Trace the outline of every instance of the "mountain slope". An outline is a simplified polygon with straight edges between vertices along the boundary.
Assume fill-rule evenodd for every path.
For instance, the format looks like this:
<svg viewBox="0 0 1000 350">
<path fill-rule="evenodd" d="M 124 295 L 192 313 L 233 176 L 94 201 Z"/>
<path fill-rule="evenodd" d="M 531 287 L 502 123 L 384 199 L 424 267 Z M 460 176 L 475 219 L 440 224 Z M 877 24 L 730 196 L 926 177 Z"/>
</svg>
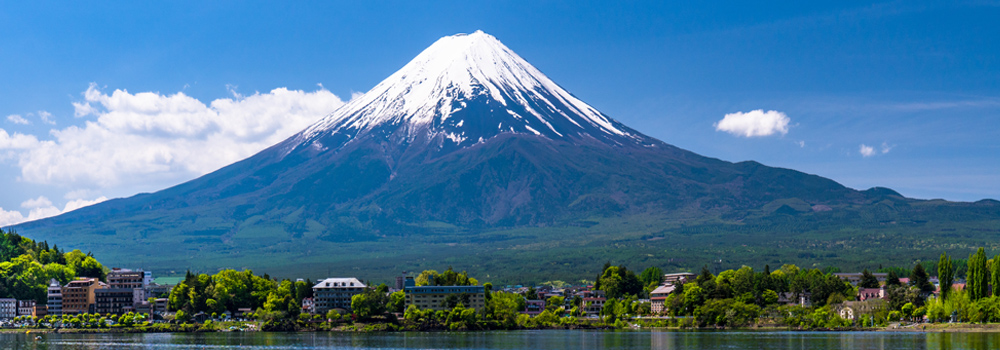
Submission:
<svg viewBox="0 0 1000 350">
<path fill-rule="evenodd" d="M 316 271 L 328 266 L 393 270 L 476 254 L 498 262 L 519 254 L 518 250 L 552 251 L 534 261 L 555 261 L 559 249 L 590 251 L 606 260 L 637 252 L 606 250 L 620 239 L 667 241 L 666 231 L 687 232 L 696 227 L 742 231 L 738 226 L 760 225 L 771 232 L 806 223 L 815 229 L 832 230 L 839 217 L 852 226 L 889 207 L 897 218 L 920 221 L 911 204 L 921 204 L 888 190 L 855 191 L 826 178 L 749 162 L 731 163 L 694 154 L 639 133 L 577 99 L 490 35 L 479 32 L 442 38 L 384 81 L 300 133 L 249 158 L 189 182 L 159 192 L 110 201 L 52 218 L 20 225 L 20 232 L 40 240 L 70 241 L 102 254 L 157 269 L 207 268 L 225 266 Z M 959 219 L 975 223 L 990 219 L 994 206 L 982 204 L 983 212 L 956 210 Z M 393 255 L 395 264 L 372 261 Z M 972 204 L 934 204 L 962 209 Z"/>
</svg>

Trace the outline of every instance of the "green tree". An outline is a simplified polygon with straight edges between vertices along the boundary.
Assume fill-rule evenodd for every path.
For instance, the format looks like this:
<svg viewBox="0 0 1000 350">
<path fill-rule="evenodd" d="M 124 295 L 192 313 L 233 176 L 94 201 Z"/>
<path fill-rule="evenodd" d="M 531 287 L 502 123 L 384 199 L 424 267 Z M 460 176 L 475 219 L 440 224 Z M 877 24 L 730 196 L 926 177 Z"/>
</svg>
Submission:
<svg viewBox="0 0 1000 350">
<path fill-rule="evenodd" d="M 947 296 L 950 291 L 954 281 L 954 269 L 952 265 L 952 261 L 945 251 L 943 252 L 939 260 L 938 269 L 938 274 L 941 298 L 947 298 Z"/>
<path fill-rule="evenodd" d="M 980 247 L 975 254 L 971 255 L 968 262 L 967 283 L 966 287 L 970 301 L 974 301 L 987 296 L 988 272 L 986 264 L 986 257 L 984 248 Z"/>
<path fill-rule="evenodd" d="M 929 280 L 929 276 L 926 271 L 923 265 L 918 262 L 914 267 L 909 277 L 910 278 L 909 285 L 916 287 L 921 291 L 927 293 L 932 292 L 934 288 L 933 284 Z"/>
<path fill-rule="evenodd" d="M 606 269 L 599 280 L 600 284 L 600 289 L 604 291 L 608 299 L 618 298 L 630 295 L 639 295 L 642 291 L 642 284 L 633 272 L 629 271 L 625 266 L 612 266 Z"/>
<path fill-rule="evenodd" d="M 405 302 L 405 293 L 402 291 L 397 291 L 390 294 L 389 299 L 389 303 L 387 307 L 388 311 L 400 313 L 404 312 Z"/>
<path fill-rule="evenodd" d="M 861 279 L 858 285 L 859 288 L 879 288 L 879 283 L 876 277 L 875 277 L 867 268 L 863 270 Z"/>
<path fill-rule="evenodd" d="M 995 297 L 1000 297 L 1000 253 L 994 257 L 992 266 L 991 267 L 991 275 L 992 295 Z"/>
<path fill-rule="evenodd" d="M 362 319 L 384 314 L 389 300 L 385 293 L 378 290 L 369 288 L 363 292 L 352 297 L 351 304 L 352 311 Z"/>
<path fill-rule="evenodd" d="M 901 282 L 898 275 L 895 270 L 890 270 L 887 274 L 886 282 L 886 286 L 897 286 L 901 285 Z"/>
<path fill-rule="evenodd" d="M 640 274 L 639 279 L 641 283 L 645 286 L 654 285 L 658 285 L 662 283 L 664 274 L 660 268 L 656 267 L 648 267 Z"/>
</svg>

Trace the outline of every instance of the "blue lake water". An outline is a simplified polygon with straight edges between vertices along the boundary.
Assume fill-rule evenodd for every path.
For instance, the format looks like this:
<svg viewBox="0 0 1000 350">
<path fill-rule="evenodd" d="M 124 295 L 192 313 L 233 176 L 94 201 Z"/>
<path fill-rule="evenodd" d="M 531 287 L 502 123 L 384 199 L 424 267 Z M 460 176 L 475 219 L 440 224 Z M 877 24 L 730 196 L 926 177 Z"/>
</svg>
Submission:
<svg viewBox="0 0 1000 350">
<path fill-rule="evenodd" d="M 0 334 L 0 349 L 203 349 L 417 349 L 664 349 L 853 349 L 1000 349 L 1000 333 L 908 333 L 886 332 L 708 332 L 545 330 L 541 331 L 406 333 L 210 333 L 143 334 L 41 334 L 41 339 L 35 340 L 35 334 Z"/>
</svg>

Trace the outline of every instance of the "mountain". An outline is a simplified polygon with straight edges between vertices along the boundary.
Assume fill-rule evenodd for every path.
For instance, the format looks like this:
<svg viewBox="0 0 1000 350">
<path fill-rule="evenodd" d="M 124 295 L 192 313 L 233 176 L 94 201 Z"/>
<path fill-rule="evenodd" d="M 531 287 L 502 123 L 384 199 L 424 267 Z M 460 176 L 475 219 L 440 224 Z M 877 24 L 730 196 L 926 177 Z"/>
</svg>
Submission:
<svg viewBox="0 0 1000 350">
<path fill-rule="evenodd" d="M 354 99 L 305 130 L 253 156 L 186 183 L 151 194 L 113 200 L 51 218 L 20 225 L 16 229 L 26 236 L 84 247 L 114 260 L 166 271 L 239 267 L 312 274 L 335 268 L 356 270 L 381 276 L 447 263 L 480 266 L 551 264 L 564 259 L 632 260 L 642 250 L 654 246 L 660 261 L 676 253 L 661 244 L 687 239 L 686 247 L 728 247 L 705 255 L 714 260 L 734 243 L 767 244 L 774 234 L 798 233 L 793 242 L 826 230 L 843 233 L 847 227 L 865 231 L 871 220 L 927 226 L 925 210 L 952 215 L 951 222 L 970 222 L 976 227 L 997 217 L 996 203 L 954 203 L 911 200 L 889 189 L 853 190 L 826 178 L 751 162 L 729 163 L 680 149 L 633 130 L 573 96 L 489 34 L 479 32 L 442 38 L 364 95 Z M 616 244 L 632 248 L 615 251 Z"/>
</svg>

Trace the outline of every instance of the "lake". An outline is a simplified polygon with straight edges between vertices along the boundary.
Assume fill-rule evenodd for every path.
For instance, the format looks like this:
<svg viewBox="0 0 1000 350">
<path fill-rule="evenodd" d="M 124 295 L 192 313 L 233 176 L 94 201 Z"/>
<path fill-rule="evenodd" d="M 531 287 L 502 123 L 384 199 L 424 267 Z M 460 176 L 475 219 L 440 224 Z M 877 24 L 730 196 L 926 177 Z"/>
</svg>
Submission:
<svg viewBox="0 0 1000 350">
<path fill-rule="evenodd" d="M 543 330 L 536 331 L 453 332 L 435 333 L 406 332 L 402 333 L 268 333 L 264 332 L 234 333 L 114 334 L 39 334 L 43 339 L 35 340 L 35 334 L 0 334 L 0 349 L 100 349 L 104 350 L 123 349 L 259 349 L 263 350 L 298 349 L 554 349 L 614 349 L 619 350 L 642 349 L 829 349 L 1000 349 L 1000 333 L 913 333 L 891 332 L 775 332 L 753 331 L 620 331 Z"/>
</svg>

